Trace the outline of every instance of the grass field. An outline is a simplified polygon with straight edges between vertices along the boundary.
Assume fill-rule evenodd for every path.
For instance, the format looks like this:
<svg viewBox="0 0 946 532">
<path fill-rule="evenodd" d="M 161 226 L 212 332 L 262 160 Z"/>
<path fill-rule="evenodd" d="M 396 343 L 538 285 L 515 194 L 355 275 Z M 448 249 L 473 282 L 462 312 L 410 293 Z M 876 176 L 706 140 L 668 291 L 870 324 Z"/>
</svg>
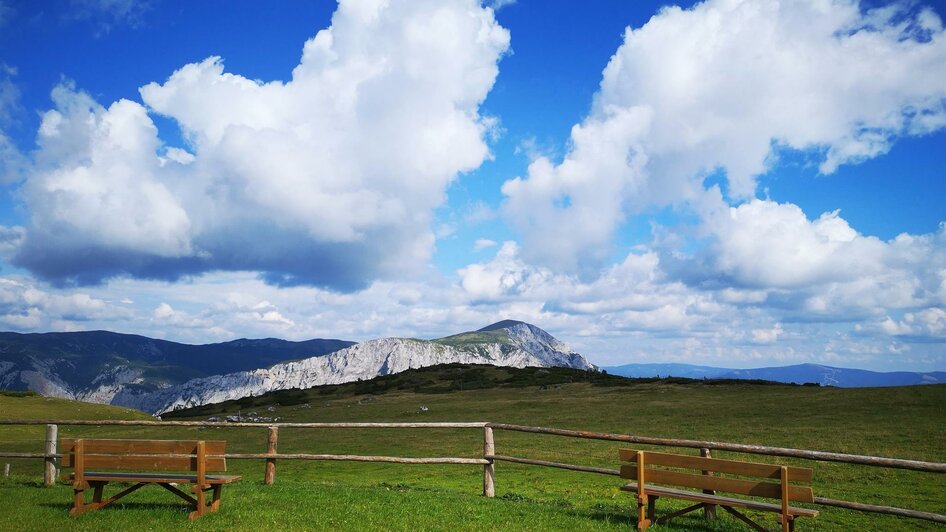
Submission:
<svg viewBox="0 0 946 532">
<path fill-rule="evenodd" d="M 193 419 L 232 414 L 280 417 L 279 421 L 488 421 L 646 435 L 761 444 L 946 462 L 946 386 L 869 389 L 847 389 L 754 384 L 614 380 L 602 377 L 473 368 L 452 370 L 448 368 L 399 377 L 386 383 L 368 382 L 279 394 L 186 413 Z M 276 484 L 262 485 L 263 463 L 257 460 L 230 460 L 230 470 L 244 475 L 243 481 L 225 490 L 222 511 L 194 523 L 185 522 L 186 508 L 167 492 L 149 487 L 128 497 L 125 504 L 72 519 L 66 517 L 71 491 L 67 486 L 40 487 L 41 462 L 9 459 L 15 475 L 0 481 L 0 530 L 170 528 L 257 530 L 268 526 L 289 529 L 495 530 L 522 529 L 628 530 L 632 497 L 618 490 L 619 478 L 503 463 L 496 464 L 496 499 L 481 497 L 482 467 L 467 465 L 410 465 L 290 461 L 278 462 Z M 285 429 L 280 429 L 279 452 L 292 452 L 477 457 L 482 451 L 481 429 Z M 724 453 L 722 457 L 815 467 L 814 492 L 819 496 L 946 513 L 946 475 Z M 496 453 L 616 469 L 618 443 L 496 431 Z M 231 452 L 265 452 L 266 429 L 62 427 L 61 435 L 125 437 L 227 439 Z M 147 417 L 133 411 L 44 398 L 0 396 L 0 418 L 77 418 L 90 419 Z M 821 507 L 820 517 L 799 521 L 798 530 L 940 530 L 944 527 L 927 522 Z M 44 427 L 0 427 L 0 450 L 41 451 Z M 743 525 L 726 515 L 714 522 L 705 522 L 695 514 L 654 530 L 744 531 Z M 680 508 L 684 504 L 661 500 L 661 509 Z M 759 516 L 774 529 L 774 515 Z"/>
</svg>

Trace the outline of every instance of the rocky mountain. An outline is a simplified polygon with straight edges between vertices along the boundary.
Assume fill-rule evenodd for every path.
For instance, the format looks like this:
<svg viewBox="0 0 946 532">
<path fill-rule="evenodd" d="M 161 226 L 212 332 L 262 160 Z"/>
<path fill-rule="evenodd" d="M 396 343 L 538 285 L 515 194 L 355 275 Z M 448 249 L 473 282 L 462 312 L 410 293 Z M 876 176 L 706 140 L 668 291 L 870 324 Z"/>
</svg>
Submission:
<svg viewBox="0 0 946 532">
<path fill-rule="evenodd" d="M 241 339 L 223 343 L 192 345 L 105 331 L 23 334 L 8 332 L 0 333 L 0 389 L 32 390 L 44 395 L 100 403 L 111 403 L 116 394 L 133 389 L 137 394 L 146 393 L 210 375 L 249 370 L 291 360 L 323 355 L 353 345 L 350 341 L 320 339 L 298 342 L 275 339 Z"/>
<path fill-rule="evenodd" d="M 329 354 L 276 365 L 263 369 L 236 372 L 191 380 L 185 383 L 150 391 L 125 388 L 114 396 L 111 403 L 155 413 L 160 413 L 261 394 L 272 391 L 365 380 L 410 369 L 450 363 L 488 364 L 521 368 L 529 366 L 548 367 L 557 366 L 589 370 L 596 369 L 584 357 L 536 326 L 517 321 L 507 320 L 470 332 L 433 340 L 398 338 L 384 338 L 363 342 Z"/>
<path fill-rule="evenodd" d="M 609 373 L 622 376 L 635 378 L 660 376 L 665 377 L 669 376 L 693 378 L 764 380 L 787 383 L 815 383 L 825 386 L 850 387 L 878 387 L 946 383 L 946 372 L 877 372 L 859 369 L 834 367 L 815 364 L 803 364 L 780 367 L 770 367 L 750 369 L 736 369 L 680 364 L 629 364 L 627 365 L 601 368 Z"/>
</svg>

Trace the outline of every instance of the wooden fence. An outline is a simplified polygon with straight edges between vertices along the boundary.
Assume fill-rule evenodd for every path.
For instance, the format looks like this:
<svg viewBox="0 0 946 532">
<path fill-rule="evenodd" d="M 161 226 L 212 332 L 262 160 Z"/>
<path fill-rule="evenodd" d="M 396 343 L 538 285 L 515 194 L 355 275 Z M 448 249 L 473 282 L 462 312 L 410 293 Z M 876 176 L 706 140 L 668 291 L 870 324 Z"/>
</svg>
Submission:
<svg viewBox="0 0 946 532">
<path fill-rule="evenodd" d="M 207 428 L 215 427 L 234 428 L 238 427 L 267 429 L 267 449 L 265 453 L 228 453 L 222 456 L 232 459 L 256 459 L 265 461 L 264 482 L 269 485 L 275 482 L 277 460 L 311 460 L 373 462 L 415 464 L 456 464 L 483 466 L 483 496 L 495 497 L 495 462 L 499 461 L 619 477 L 619 470 L 501 455 L 496 454 L 494 431 L 500 430 L 551 435 L 563 437 L 611 441 L 659 446 L 700 449 L 702 456 L 710 456 L 712 451 L 725 451 L 833 462 L 946 474 L 946 463 L 809 450 L 709 441 L 678 439 L 572 430 L 487 422 L 400 423 L 281 423 L 101 420 L 0 420 L 0 425 L 46 425 L 45 452 L 0 452 L 0 457 L 44 459 L 44 481 L 47 486 L 55 485 L 57 460 L 63 455 L 57 453 L 58 426 L 157 426 Z M 278 430 L 284 428 L 341 429 L 373 429 L 396 428 L 423 429 L 481 429 L 483 434 L 482 458 L 446 457 L 413 457 L 288 453 L 278 453 Z M 924 520 L 946 524 L 946 515 L 894 507 L 815 497 L 815 504 Z"/>
</svg>

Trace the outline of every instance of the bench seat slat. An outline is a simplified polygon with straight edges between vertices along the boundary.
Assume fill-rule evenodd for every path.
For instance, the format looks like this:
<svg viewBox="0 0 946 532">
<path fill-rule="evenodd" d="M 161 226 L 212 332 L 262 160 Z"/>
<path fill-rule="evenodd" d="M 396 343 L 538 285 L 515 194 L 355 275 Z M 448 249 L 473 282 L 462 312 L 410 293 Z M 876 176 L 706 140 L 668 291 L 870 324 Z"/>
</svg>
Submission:
<svg viewBox="0 0 946 532">
<path fill-rule="evenodd" d="M 704 457 L 681 455 L 667 453 L 646 451 L 646 461 L 648 466 L 653 465 L 700 470 L 720 473 L 762 478 L 781 479 L 781 466 L 776 465 Z M 812 468 L 788 467 L 788 480 L 796 482 L 812 482 L 813 472 Z M 636 450 L 628 449 L 620 449 L 619 454 L 622 461 L 633 462 L 637 460 Z"/>
<path fill-rule="evenodd" d="M 669 497 L 724 506 L 734 506 L 763 511 L 781 512 L 781 506 L 777 504 L 771 504 L 762 502 L 701 493 L 660 486 L 646 485 L 646 493 L 653 495 Z M 815 517 L 819 515 L 819 511 L 805 508 L 789 507 L 789 514 L 796 516 Z M 632 482 L 620 487 L 622 491 L 637 493 L 638 489 L 637 483 Z"/>
<path fill-rule="evenodd" d="M 134 473 L 112 472 L 85 472 L 84 477 L 85 481 L 135 482 L 154 483 L 196 483 L 196 475 L 165 473 Z M 208 475 L 204 478 L 208 484 L 228 484 L 240 480 L 242 476 L 228 475 Z M 70 473 L 71 474 L 63 476 L 63 480 L 68 481 L 74 480 L 74 474 Z"/>
<path fill-rule="evenodd" d="M 661 469 L 653 469 L 645 467 L 645 482 L 709 490 L 715 490 L 752 496 L 781 499 L 781 485 L 769 482 L 745 480 L 686 473 Z M 788 500 L 803 502 L 813 502 L 813 492 L 810 487 L 794 486 L 788 486 Z M 631 479 L 637 479 L 637 465 L 622 465 L 620 472 L 622 478 Z M 646 453 L 646 460 L 650 459 L 650 453 Z"/>
</svg>

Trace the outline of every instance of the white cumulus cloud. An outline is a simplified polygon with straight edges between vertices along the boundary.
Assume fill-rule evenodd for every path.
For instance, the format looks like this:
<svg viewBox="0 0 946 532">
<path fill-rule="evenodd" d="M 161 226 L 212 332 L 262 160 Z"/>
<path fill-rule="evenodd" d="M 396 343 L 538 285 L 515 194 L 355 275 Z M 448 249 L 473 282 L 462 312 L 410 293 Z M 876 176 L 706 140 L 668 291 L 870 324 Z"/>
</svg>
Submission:
<svg viewBox="0 0 946 532">
<path fill-rule="evenodd" d="M 946 125 L 946 37 L 940 19 L 929 7 L 912 14 L 907 3 L 866 11 L 854 0 L 708 0 L 689 9 L 666 7 L 639 29 L 627 28 L 623 43 L 608 63 L 590 115 L 572 129 L 570 150 L 560 164 L 541 156 L 532 163 L 526 176 L 505 182 L 506 216 L 523 234 L 523 256 L 560 269 L 592 272 L 609 253 L 607 247 L 613 232 L 629 215 L 650 206 L 687 203 L 702 194 L 704 178 L 717 171 L 724 171 L 731 197 L 745 199 L 755 195 L 755 181 L 781 149 L 811 150 L 820 161 L 821 172 L 831 173 L 841 164 L 856 162 L 885 153 L 898 136 L 926 134 Z"/>
<path fill-rule="evenodd" d="M 476 0 L 408 0 L 341 2 L 330 26 L 305 43 L 301 59 L 289 81 L 259 82 L 226 71 L 219 57 L 183 66 L 162 83 L 150 83 L 140 89 L 143 104 L 124 99 L 104 107 L 67 84 L 52 91 L 56 108 L 43 115 L 35 167 L 22 191 L 31 216 L 25 241 L 15 261 L 43 278 L 62 284 L 93 283 L 119 275 L 170 279 L 209 270 L 260 270 L 271 283 L 312 284 L 348 290 L 365 286 L 375 278 L 415 271 L 426 262 L 432 252 L 431 211 L 444 201 L 446 188 L 460 172 L 474 169 L 490 155 L 485 139 L 496 121 L 479 115 L 479 106 L 496 80 L 499 60 L 509 45 L 509 33 Z M 180 124 L 187 146 L 164 146 L 148 112 L 160 113 Z"/>
<path fill-rule="evenodd" d="M 489 239 L 481 238 L 474 241 L 474 250 L 479 251 L 496 246 L 497 242 Z"/>
</svg>

